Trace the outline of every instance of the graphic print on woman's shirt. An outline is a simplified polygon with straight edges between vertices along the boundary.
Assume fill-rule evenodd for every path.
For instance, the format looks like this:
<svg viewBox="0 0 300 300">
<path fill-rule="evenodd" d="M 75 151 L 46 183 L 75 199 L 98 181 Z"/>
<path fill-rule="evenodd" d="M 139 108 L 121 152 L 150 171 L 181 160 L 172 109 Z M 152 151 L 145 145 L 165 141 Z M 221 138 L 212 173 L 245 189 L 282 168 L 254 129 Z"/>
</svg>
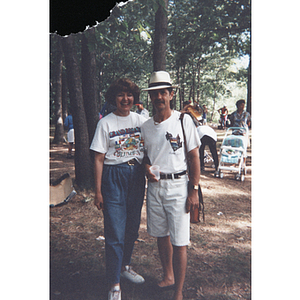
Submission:
<svg viewBox="0 0 300 300">
<path fill-rule="evenodd" d="M 113 138 L 115 143 L 115 149 L 114 156 L 120 157 L 133 156 L 137 156 L 141 154 L 144 150 L 144 144 L 142 139 L 141 138 L 140 129 L 141 128 L 138 127 L 134 128 L 128 128 L 117 131 L 118 132 L 114 131 L 109 133 L 110 138 Z"/>
</svg>

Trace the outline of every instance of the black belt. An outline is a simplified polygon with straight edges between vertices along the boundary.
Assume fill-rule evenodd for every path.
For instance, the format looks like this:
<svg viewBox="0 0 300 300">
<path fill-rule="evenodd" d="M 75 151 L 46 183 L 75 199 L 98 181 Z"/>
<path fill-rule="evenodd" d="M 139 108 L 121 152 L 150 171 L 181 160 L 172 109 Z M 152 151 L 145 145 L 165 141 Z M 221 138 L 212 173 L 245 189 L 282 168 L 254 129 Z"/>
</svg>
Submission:
<svg viewBox="0 0 300 300">
<path fill-rule="evenodd" d="M 160 173 L 160 179 L 176 179 L 180 178 L 180 176 L 184 175 L 188 172 L 187 171 L 183 171 L 183 172 L 172 174 L 174 173 L 168 174 Z"/>
</svg>

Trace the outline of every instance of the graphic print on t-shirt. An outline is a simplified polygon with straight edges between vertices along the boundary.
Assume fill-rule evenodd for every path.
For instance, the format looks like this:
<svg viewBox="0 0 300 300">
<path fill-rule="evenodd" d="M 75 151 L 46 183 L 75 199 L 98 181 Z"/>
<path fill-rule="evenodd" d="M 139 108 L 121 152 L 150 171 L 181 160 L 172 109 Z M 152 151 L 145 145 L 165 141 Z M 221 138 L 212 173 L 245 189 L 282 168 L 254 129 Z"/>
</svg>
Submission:
<svg viewBox="0 0 300 300">
<path fill-rule="evenodd" d="M 136 132 L 136 128 L 135 130 L 131 130 L 125 129 L 129 133 L 122 134 L 118 134 L 114 135 L 114 139 L 117 135 L 117 137 L 115 141 L 115 151 L 114 156 L 121 157 L 132 156 L 136 156 L 140 155 L 141 152 L 144 151 L 144 143 L 142 139 L 141 138 L 140 132 Z M 112 134 L 109 135 L 112 136 Z"/>
<path fill-rule="evenodd" d="M 172 136 L 172 134 L 168 132 L 167 131 L 165 136 L 166 138 L 169 142 L 174 152 L 180 148 L 182 147 L 182 141 L 181 143 L 179 133 L 176 137 L 176 138 Z"/>
</svg>

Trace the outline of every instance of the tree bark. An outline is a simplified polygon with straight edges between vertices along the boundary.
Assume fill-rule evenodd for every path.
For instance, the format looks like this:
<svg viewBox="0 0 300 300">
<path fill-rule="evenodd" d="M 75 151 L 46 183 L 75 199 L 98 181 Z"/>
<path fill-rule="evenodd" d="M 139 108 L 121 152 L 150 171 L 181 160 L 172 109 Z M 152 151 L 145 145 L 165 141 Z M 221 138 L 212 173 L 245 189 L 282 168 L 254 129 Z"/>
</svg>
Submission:
<svg viewBox="0 0 300 300">
<path fill-rule="evenodd" d="M 67 81 L 66 72 L 63 71 L 62 74 L 62 107 L 63 121 L 68 115 L 68 90 Z"/>
<path fill-rule="evenodd" d="M 168 0 L 164 0 L 164 3 L 165 7 L 161 6 L 158 0 L 159 7 L 155 15 L 155 32 L 154 39 L 153 62 L 153 69 L 154 71 L 158 71 L 160 70 L 165 71 L 166 69 L 166 60 L 167 38 L 167 29 L 168 25 L 167 14 Z"/>
<path fill-rule="evenodd" d="M 62 104 L 62 76 L 63 56 L 63 52 L 61 46 L 61 39 L 60 37 L 56 35 L 57 49 L 56 47 L 57 50 L 55 54 L 56 57 L 55 62 L 55 68 L 54 72 L 55 72 L 54 76 L 55 80 L 55 131 L 54 138 L 52 142 L 54 144 L 62 144 L 64 141 L 64 127 L 63 123 Z"/>
<path fill-rule="evenodd" d="M 182 68 L 182 73 L 181 71 L 182 77 L 182 81 L 181 81 L 182 83 L 180 87 L 181 96 L 180 99 L 180 110 L 183 109 L 183 103 L 185 100 L 185 84 L 184 86 L 185 81 L 185 77 L 186 65 L 184 64 Z"/>
<path fill-rule="evenodd" d="M 252 89 L 251 80 L 251 55 L 250 57 L 248 69 L 248 73 L 247 90 L 247 104 L 246 111 L 250 113 L 251 115 L 252 104 L 252 100 L 251 87 Z"/>
<path fill-rule="evenodd" d="M 81 78 L 75 50 L 74 37 L 71 33 L 71 35 L 62 39 L 62 44 L 65 57 L 68 83 L 71 107 L 72 112 L 75 136 L 75 181 L 79 189 L 89 188 L 93 187 L 93 164 L 90 156 L 89 143 L 89 138 L 83 100 Z"/>
<path fill-rule="evenodd" d="M 97 124 L 99 120 L 98 96 L 97 87 L 97 73 L 96 60 L 95 45 L 94 47 L 96 41 L 95 36 L 95 28 L 88 29 L 90 30 L 82 34 L 81 55 L 82 53 L 82 64 L 81 68 L 82 72 L 82 88 L 84 104 L 85 111 L 89 136 L 89 143 L 91 144 Z"/>
<path fill-rule="evenodd" d="M 215 109 L 217 94 L 216 90 L 216 86 L 214 82 L 213 83 L 214 94 L 213 99 L 213 108 L 211 113 L 211 117 L 210 121 L 214 120 L 213 119 Z"/>
</svg>

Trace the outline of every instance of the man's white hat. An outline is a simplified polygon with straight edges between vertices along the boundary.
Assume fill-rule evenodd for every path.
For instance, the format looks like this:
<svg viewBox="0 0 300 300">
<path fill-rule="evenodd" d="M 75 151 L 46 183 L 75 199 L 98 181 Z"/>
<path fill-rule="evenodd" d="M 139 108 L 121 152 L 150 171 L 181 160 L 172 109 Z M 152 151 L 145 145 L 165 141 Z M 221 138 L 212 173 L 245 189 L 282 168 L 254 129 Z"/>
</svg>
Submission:
<svg viewBox="0 0 300 300">
<path fill-rule="evenodd" d="M 152 73 L 150 78 L 148 88 L 144 89 L 141 90 L 144 91 L 148 91 L 160 89 L 169 88 L 175 88 L 179 86 L 175 85 L 172 85 L 172 82 L 169 73 L 165 71 L 156 71 Z"/>
</svg>

